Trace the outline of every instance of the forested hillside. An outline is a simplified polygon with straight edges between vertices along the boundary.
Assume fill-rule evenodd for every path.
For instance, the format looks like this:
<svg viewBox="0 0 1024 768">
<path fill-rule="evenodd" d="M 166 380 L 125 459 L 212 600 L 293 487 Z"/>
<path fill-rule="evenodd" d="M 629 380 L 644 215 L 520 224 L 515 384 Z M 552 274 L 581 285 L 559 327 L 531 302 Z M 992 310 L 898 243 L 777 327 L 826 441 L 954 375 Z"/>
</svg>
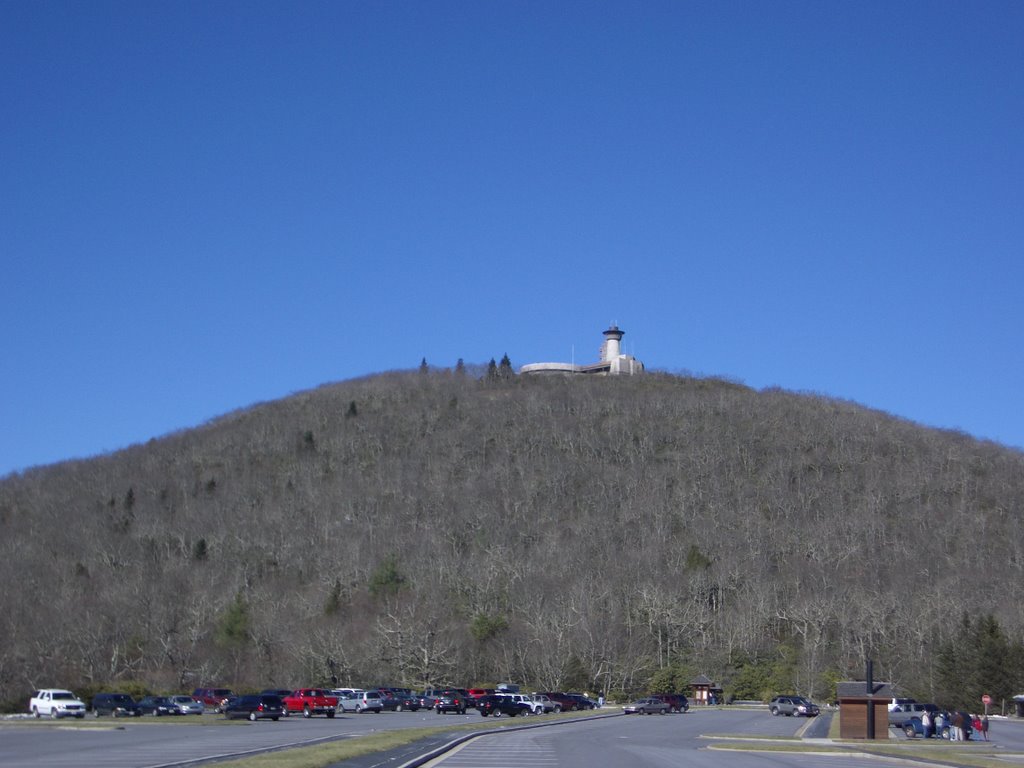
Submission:
<svg viewBox="0 0 1024 768">
<path fill-rule="evenodd" d="M 1024 594 L 1024 454 L 955 433 L 927 429 L 845 402 L 775 390 L 758 392 L 730 382 L 655 374 L 631 378 L 474 376 L 432 371 L 388 374 L 335 384 L 225 416 L 207 425 L 102 457 L 36 469 L 0 481 L 0 700 L 22 704 L 34 686 L 122 687 L 133 682 L 164 691 L 221 683 L 239 688 L 330 682 L 368 684 L 482 683 L 509 679 L 540 688 L 632 692 L 704 673 L 745 698 L 792 690 L 825 697 L 833 680 L 860 676 L 870 655 L 876 673 L 925 698 L 950 702 L 982 685 L 997 699 L 1024 691 L 1020 660 Z"/>
</svg>

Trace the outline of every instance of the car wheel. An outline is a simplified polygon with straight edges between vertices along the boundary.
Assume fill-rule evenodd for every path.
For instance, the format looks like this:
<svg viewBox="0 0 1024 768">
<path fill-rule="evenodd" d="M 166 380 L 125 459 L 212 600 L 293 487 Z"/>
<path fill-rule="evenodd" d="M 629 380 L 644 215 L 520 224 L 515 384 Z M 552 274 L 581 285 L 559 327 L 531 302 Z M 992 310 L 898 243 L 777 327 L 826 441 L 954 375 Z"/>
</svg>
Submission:
<svg viewBox="0 0 1024 768">
<path fill-rule="evenodd" d="M 778 707 L 774 706 L 773 706 L 770 711 L 772 716 L 777 716 L 779 715 L 779 711 Z"/>
<path fill-rule="evenodd" d="M 98 710 L 94 710 L 93 713 L 94 718 L 98 718 L 100 717 L 100 713 Z"/>
<path fill-rule="evenodd" d="M 399 712 L 403 711 L 403 705 L 401 704 L 397 704 L 394 711 Z"/>
<path fill-rule="evenodd" d="M 493 711 L 493 715 L 496 719 L 497 718 L 501 717 L 502 713 L 501 710 L 496 709 Z"/>
<path fill-rule="evenodd" d="M 335 716 L 335 711 L 331 710 L 329 710 L 326 714 L 329 719 L 333 719 Z"/>
<path fill-rule="evenodd" d="M 915 730 L 913 726 L 908 724 L 904 727 L 904 731 L 905 735 L 909 738 L 914 738 L 916 734 Z"/>
<path fill-rule="evenodd" d="M 279 717 L 275 716 L 274 715 L 271 719 L 276 722 L 279 720 Z"/>
<path fill-rule="evenodd" d="M 257 714 L 254 712 L 250 712 L 248 718 L 251 722 L 256 722 L 257 720 Z"/>
<path fill-rule="evenodd" d="M 32 713 L 35 718 L 40 718 L 40 714 L 37 707 L 33 707 L 32 709 Z"/>
<path fill-rule="evenodd" d="M 160 715 L 158 714 L 160 714 L 158 709 L 154 708 L 151 713 L 151 716 L 155 717 Z"/>
<path fill-rule="evenodd" d="M 562 710 L 561 705 L 556 705 L 553 711 L 556 713 L 560 713 Z"/>
<path fill-rule="evenodd" d="M 56 708 L 52 708 L 50 712 L 50 716 L 52 720 L 57 720 L 59 716 L 58 711 Z"/>
<path fill-rule="evenodd" d="M 311 711 L 308 706 L 306 706 L 303 710 L 303 717 L 309 719 L 312 715 Z"/>
</svg>

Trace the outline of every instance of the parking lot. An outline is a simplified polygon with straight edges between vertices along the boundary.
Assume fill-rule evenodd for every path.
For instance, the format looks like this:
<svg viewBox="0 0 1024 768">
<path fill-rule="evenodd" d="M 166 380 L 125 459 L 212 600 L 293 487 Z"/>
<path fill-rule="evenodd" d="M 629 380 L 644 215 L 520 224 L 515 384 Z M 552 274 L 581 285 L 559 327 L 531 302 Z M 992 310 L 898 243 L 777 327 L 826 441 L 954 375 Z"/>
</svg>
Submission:
<svg viewBox="0 0 1024 768">
<path fill-rule="evenodd" d="M 113 768 L 166 768 L 354 738 L 388 730 L 441 726 L 441 743 L 457 734 L 445 729 L 464 724 L 486 725 L 506 734 L 517 732 L 520 736 L 497 736 L 471 742 L 437 764 L 456 766 L 470 764 L 493 751 L 514 747 L 537 758 L 557 756 L 553 765 L 570 767 L 578 762 L 572 755 L 607 756 L 616 749 L 638 766 L 671 754 L 691 765 L 765 765 L 765 758 L 755 754 L 721 753 L 707 749 L 718 740 L 705 738 L 709 733 L 717 737 L 729 734 L 759 738 L 790 738 L 806 726 L 827 721 L 770 716 L 765 710 L 736 709 L 692 711 L 687 714 L 619 716 L 554 728 L 511 730 L 552 721 L 553 717 L 485 720 L 475 712 L 464 715 L 438 715 L 432 711 L 337 716 L 333 719 L 292 717 L 275 722 L 225 721 L 214 713 L 195 718 L 92 719 L 49 722 L 28 720 L 4 721 L 0 727 L 0 763 L 6 768 L 74 768 L 85 765 L 101 765 Z M 990 745 L 977 744 L 977 749 L 1005 755 L 1012 752 L 1024 753 L 1024 722 L 993 720 Z M 807 757 L 775 755 L 772 765 L 808 766 Z M 936 761 L 948 753 L 941 742 L 934 745 Z M 851 768 L 859 758 L 835 758 Z M 371 757 L 353 764 L 380 762 L 380 758 Z M 416 747 L 403 749 L 404 755 L 414 754 Z M 604 714 L 622 711 L 609 707 Z"/>
</svg>

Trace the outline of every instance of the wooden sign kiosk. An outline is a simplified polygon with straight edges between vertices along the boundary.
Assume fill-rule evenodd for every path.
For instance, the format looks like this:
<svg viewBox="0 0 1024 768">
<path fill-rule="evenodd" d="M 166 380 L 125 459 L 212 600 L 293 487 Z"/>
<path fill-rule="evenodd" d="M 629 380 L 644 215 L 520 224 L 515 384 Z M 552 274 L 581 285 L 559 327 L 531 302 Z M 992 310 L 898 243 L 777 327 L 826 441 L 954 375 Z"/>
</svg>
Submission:
<svg viewBox="0 0 1024 768">
<path fill-rule="evenodd" d="M 888 716 L 888 704 L 894 696 L 891 683 L 867 681 L 852 681 L 837 683 L 837 696 L 839 703 L 840 739 L 873 739 L 877 740 L 889 738 Z M 873 721 L 869 721 L 869 712 Z"/>
</svg>

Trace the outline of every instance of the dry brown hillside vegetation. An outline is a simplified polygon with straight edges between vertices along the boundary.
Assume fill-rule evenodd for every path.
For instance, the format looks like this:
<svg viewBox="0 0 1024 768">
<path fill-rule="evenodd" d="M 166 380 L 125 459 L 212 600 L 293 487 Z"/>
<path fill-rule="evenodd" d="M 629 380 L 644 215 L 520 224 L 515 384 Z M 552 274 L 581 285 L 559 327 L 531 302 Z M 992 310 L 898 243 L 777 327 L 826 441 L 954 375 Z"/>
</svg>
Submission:
<svg viewBox="0 0 1024 768">
<path fill-rule="evenodd" d="M 609 694 L 680 687 L 697 672 L 706 674 L 743 699 L 792 690 L 827 698 L 835 680 L 860 676 L 870 656 L 877 672 L 920 698 L 952 702 L 986 691 L 999 699 L 1024 690 L 1020 661 L 1024 586 L 1024 454 L 956 433 L 928 429 L 845 402 L 715 380 L 655 374 L 632 378 L 474 376 L 432 371 L 387 374 L 330 385 L 225 416 L 207 425 L 98 458 L 35 469 L 0 481 L 0 577 L 5 585 L 0 623 L 0 700 L 21 705 L 38 685 L 179 690 L 218 683 L 239 689 L 312 684 L 480 684 L 508 679 L 541 689 L 582 689 Z"/>
</svg>

